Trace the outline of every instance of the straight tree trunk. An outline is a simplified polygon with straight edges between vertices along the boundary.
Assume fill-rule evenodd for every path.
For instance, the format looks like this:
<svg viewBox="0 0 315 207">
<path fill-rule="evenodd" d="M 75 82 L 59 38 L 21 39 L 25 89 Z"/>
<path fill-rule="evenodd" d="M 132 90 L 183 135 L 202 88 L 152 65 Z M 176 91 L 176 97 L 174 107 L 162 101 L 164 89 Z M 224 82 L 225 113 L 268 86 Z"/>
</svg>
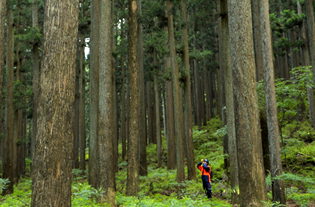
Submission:
<svg viewBox="0 0 315 207">
<path fill-rule="evenodd" d="M 84 36 L 80 35 L 79 56 L 79 84 L 79 136 L 80 156 L 80 169 L 82 170 L 82 174 L 84 174 L 85 166 L 85 156 L 86 140 L 85 119 L 85 63 L 84 48 L 85 44 L 84 41 Z"/>
<path fill-rule="evenodd" d="M 176 155 L 175 136 L 174 138 L 175 132 L 174 111 L 173 103 L 174 103 L 173 97 L 172 86 L 172 82 L 170 81 L 166 81 L 165 84 L 165 96 L 166 102 L 165 100 L 166 110 L 166 122 L 167 122 L 166 126 L 167 150 L 167 170 L 176 169 Z M 170 66 L 170 58 L 166 56 L 165 64 L 165 68 L 171 67 Z"/>
<path fill-rule="evenodd" d="M 5 106 L 5 135 L 4 148 L 3 155 L 4 155 L 2 172 L 3 172 L 2 178 L 4 179 L 8 178 L 10 182 L 7 188 L 1 193 L 4 195 L 13 193 L 14 175 L 14 146 L 13 148 L 14 142 L 14 106 L 13 99 L 14 93 L 13 89 L 14 85 L 14 24 L 13 9 L 12 5 L 7 5 L 7 40 L 6 44 L 7 48 L 6 53 L 7 77 L 6 89 Z"/>
<path fill-rule="evenodd" d="M 98 134 L 100 171 L 99 172 L 99 186 L 103 189 L 104 193 L 100 196 L 99 201 L 101 204 L 107 201 L 110 206 L 115 206 L 115 172 L 114 167 L 113 130 L 113 82 L 112 59 L 112 29 L 111 31 L 112 23 L 112 7 L 111 0 L 101 0 L 100 5 L 100 10 L 99 43 L 99 113 Z"/>
<path fill-rule="evenodd" d="M 167 6 L 168 37 L 169 42 L 170 58 L 172 73 L 173 94 L 174 98 L 174 108 L 175 122 L 176 152 L 177 174 L 177 182 L 181 182 L 185 180 L 184 162 L 182 149 L 184 133 L 182 123 L 183 117 L 183 111 L 180 110 L 181 98 L 180 94 L 179 75 L 179 71 L 175 48 L 175 43 L 173 23 L 172 7 L 173 7 L 171 0 L 166 0 Z"/>
<path fill-rule="evenodd" d="M 156 113 L 155 120 L 156 124 L 155 127 L 157 142 L 157 155 L 158 167 L 160 168 L 162 165 L 162 147 L 161 134 L 160 115 L 160 106 L 158 80 L 158 68 L 157 54 L 155 49 L 154 48 L 153 56 L 154 62 L 153 60 L 154 68 L 154 89 L 155 99 L 154 97 L 155 103 L 155 115 Z"/>
<path fill-rule="evenodd" d="M 80 57 L 80 48 L 79 35 L 77 39 L 77 40 L 76 61 L 76 66 L 75 93 L 74 112 L 74 134 L 73 153 L 73 167 L 74 169 L 78 169 L 80 166 L 79 158 L 80 136 L 80 110 L 80 97 L 79 99 L 80 93 L 80 65 L 79 61 Z"/>
<path fill-rule="evenodd" d="M 275 90 L 274 77 L 274 73 L 272 42 L 270 23 L 269 16 L 269 4 L 268 0 L 259 0 L 260 16 L 260 22 L 262 51 L 263 61 L 264 76 L 265 96 L 266 101 L 267 123 L 268 127 L 269 149 L 271 176 L 271 178 L 275 178 L 277 176 L 282 175 L 282 166 L 281 157 L 280 138 L 277 113 L 277 107 Z M 272 185 L 273 201 L 278 201 L 285 206 L 286 203 L 283 181 L 280 179 L 274 179 Z"/>
<path fill-rule="evenodd" d="M 0 3 L 0 112 L 1 110 L 0 117 L 0 123 L 2 123 L 2 105 L 3 87 L 3 75 L 5 64 L 4 66 L 5 47 L 5 25 L 6 7 L 6 0 L 2 0 Z M 0 128 L 0 136 L 3 132 L 1 126 Z M 1 155 L 1 161 L 3 158 L 2 153 Z M 3 148 L 1 146 L 1 153 Z M 1 141 L 0 141 L 1 144 L 3 142 Z M 2 168 L 3 170 L 3 165 Z"/>
<path fill-rule="evenodd" d="M 256 73 L 256 78 L 257 82 L 261 80 L 263 80 L 264 76 L 263 75 L 263 69 L 262 50 L 261 38 L 260 25 L 260 17 L 259 4 L 258 0 L 251 0 L 252 7 L 251 5 L 252 10 L 253 28 L 253 33 L 254 43 L 255 53 Z"/>
<path fill-rule="evenodd" d="M 139 172 L 141 176 L 147 176 L 147 168 L 146 137 L 146 129 L 145 98 L 144 73 L 144 69 L 143 62 L 144 64 L 143 49 L 143 33 L 142 24 L 139 20 L 138 25 L 138 64 L 139 86 L 139 118 L 140 116 L 139 123 L 139 130 L 140 152 L 140 170 Z M 141 5 L 141 0 L 137 0 L 138 12 L 141 16 L 142 12 Z"/>
<path fill-rule="evenodd" d="M 315 23 L 314 16 L 313 1 L 311 0 L 305 0 L 305 4 L 307 21 L 307 27 L 309 43 L 310 53 L 311 57 L 311 61 L 313 73 L 313 80 L 315 84 Z"/>
<path fill-rule="evenodd" d="M 33 161 L 35 149 L 35 141 L 37 129 L 37 111 L 38 105 L 39 85 L 40 72 L 39 63 L 39 45 L 38 41 L 37 41 L 33 43 L 33 48 L 32 52 L 33 58 L 33 115 L 32 120 L 33 124 L 32 131 L 31 152 L 32 152 L 31 160 Z M 38 29 L 38 8 L 37 4 L 38 4 L 37 0 L 33 0 L 32 11 L 32 23 L 34 28 Z"/>
<path fill-rule="evenodd" d="M 209 86 L 209 88 L 208 86 L 210 92 L 209 95 L 209 104 L 210 110 L 209 108 L 210 112 L 210 117 L 213 117 L 213 98 L 214 96 L 213 83 L 212 73 L 210 72 L 208 72 L 208 77 L 207 75 L 209 82 L 208 81 Z"/>
<path fill-rule="evenodd" d="M 19 137 L 19 132 L 20 134 L 19 127 L 19 120 L 18 111 L 16 105 L 14 107 L 14 120 L 13 125 L 14 123 L 13 130 L 13 182 L 14 184 L 18 184 L 18 170 L 17 166 L 18 160 L 18 156 L 17 145 Z M 16 45 L 16 52 L 15 56 L 17 60 L 15 78 L 14 76 L 15 82 L 20 81 L 20 64 L 18 63 L 19 61 L 19 51 L 20 43 L 19 41 Z M 18 22 L 19 16 L 18 18 L 17 16 L 17 24 Z M 18 27 L 16 30 L 18 31 Z"/>
<path fill-rule="evenodd" d="M 304 44 L 302 47 L 303 61 L 303 65 L 305 66 L 309 66 L 310 64 L 309 48 L 308 41 L 307 37 L 305 23 L 305 19 L 300 27 L 301 35 L 303 37 L 301 37 L 304 43 Z M 307 87 L 308 100 L 309 104 L 309 112 L 311 124 L 314 129 L 315 129 L 315 107 L 314 92 L 313 88 L 309 87 Z M 297 1 L 298 13 L 298 14 L 302 14 L 302 9 L 301 5 L 299 1 Z"/>
<path fill-rule="evenodd" d="M 255 64 L 254 49 L 252 31 L 252 25 L 251 4 L 250 0 L 239 1 L 237 0 L 228 0 L 229 27 L 231 55 L 231 62 L 233 82 L 236 139 L 238 154 L 239 179 L 240 193 L 240 202 L 241 206 L 263 206 L 262 201 L 266 201 L 265 183 L 264 170 L 262 156 L 262 148 L 260 128 L 259 117 L 257 91 L 256 87 Z"/>
<path fill-rule="evenodd" d="M 122 150 L 122 159 L 125 160 L 126 156 L 126 117 L 126 100 L 125 85 L 126 80 L 125 69 L 124 63 L 125 65 L 124 59 L 124 55 L 121 56 L 121 61 L 122 75 L 121 73 L 122 79 L 121 104 L 121 132 Z M 122 41 L 124 37 L 123 30 L 123 25 L 122 23 L 121 37 Z"/>
<path fill-rule="evenodd" d="M 72 127 L 74 115 L 73 110 L 75 80 L 75 63 L 77 39 L 79 4 L 79 0 L 47 0 L 45 4 L 43 57 L 41 66 L 42 72 L 40 76 L 40 89 L 38 109 L 38 129 L 36 135 L 36 146 L 33 165 L 32 192 L 32 207 L 39 206 L 71 206 L 72 159 L 73 139 L 73 134 Z M 54 25 L 53 30 L 51 25 Z"/>
<path fill-rule="evenodd" d="M 122 81 L 121 102 L 121 132 L 122 150 L 122 159 L 125 160 L 126 154 L 126 140 L 127 136 L 126 134 L 127 130 L 126 123 L 126 80 L 125 59 L 124 55 L 121 55 L 121 70 L 122 72 L 121 77 Z M 121 24 L 121 32 L 120 37 L 121 35 L 121 40 L 124 40 L 125 36 L 124 31 L 124 24 Z"/>
<path fill-rule="evenodd" d="M 229 164 L 230 170 L 231 188 L 233 189 L 232 193 L 231 198 L 233 204 L 237 204 L 239 201 L 238 196 L 237 186 L 239 186 L 238 165 L 238 159 L 236 142 L 235 127 L 234 101 L 233 93 L 232 72 L 231 66 L 230 47 L 230 41 L 228 20 L 229 16 L 228 15 L 228 5 L 227 0 L 220 0 L 221 17 L 221 21 L 222 47 L 222 65 L 225 76 L 225 87 L 226 109 L 227 118 L 228 140 L 228 144 Z"/>
<path fill-rule="evenodd" d="M 150 144 L 153 143 L 153 122 L 154 124 L 153 117 L 153 113 L 152 96 L 151 82 L 149 81 L 148 80 L 146 85 L 147 87 L 147 95 L 148 115 L 148 140 Z"/>
<path fill-rule="evenodd" d="M 190 74 L 189 59 L 188 37 L 188 33 L 186 24 L 184 24 L 182 28 L 182 38 L 184 43 L 183 58 L 184 67 L 186 72 L 185 77 L 184 83 L 185 101 L 185 129 L 187 149 L 187 162 L 188 176 L 188 180 L 195 180 L 196 178 L 195 165 L 194 161 L 195 161 L 194 151 L 193 140 L 192 117 L 191 94 Z M 186 5 L 186 1 L 185 0 L 181 0 L 181 6 L 180 4 L 182 21 L 185 22 L 187 21 Z"/>
<path fill-rule="evenodd" d="M 130 196 L 135 196 L 139 191 L 140 186 L 139 182 L 139 96 L 138 87 L 139 89 L 138 80 L 138 68 L 137 55 L 138 33 L 137 28 L 138 24 L 137 9 L 137 0 L 129 0 L 129 31 L 128 40 L 129 44 L 128 49 L 129 78 L 130 97 L 128 101 L 130 105 L 129 123 L 129 127 L 128 152 L 127 150 L 128 156 L 127 185 L 126 194 Z"/>
<path fill-rule="evenodd" d="M 196 124 L 198 125 L 198 129 L 199 131 L 202 130 L 202 108 L 201 103 L 202 99 L 201 96 L 201 92 L 199 70 L 199 65 L 197 60 L 195 58 L 194 63 L 194 79 L 195 93 L 196 113 Z M 194 46 L 196 44 L 195 42 Z M 194 49 L 197 50 L 197 48 Z"/>
<path fill-rule="evenodd" d="M 89 184 L 95 188 L 99 188 L 99 173 L 100 169 L 99 168 L 99 148 L 98 137 L 97 132 L 98 134 L 98 126 L 99 104 L 99 41 L 100 7 L 100 0 L 93 0 L 91 3 L 91 42 L 90 65 L 90 118 L 89 116 L 90 122 L 90 132 L 89 136 L 90 140 L 89 145 Z"/>
<path fill-rule="evenodd" d="M 112 59 L 113 85 L 113 148 L 114 158 L 113 158 L 115 173 L 118 171 L 118 147 L 119 141 L 118 118 L 118 111 L 117 96 L 116 77 L 116 57 L 113 56 Z M 112 0 L 111 3 L 112 8 L 111 12 L 112 20 L 113 18 L 111 30 L 112 28 L 112 52 L 114 55 L 116 44 L 117 44 L 116 31 L 114 19 L 116 18 L 114 14 L 114 12 L 115 0 Z M 116 192 L 116 182 L 114 182 L 114 189 Z"/>
<path fill-rule="evenodd" d="M 220 69 L 217 69 L 216 72 L 217 84 L 216 89 L 217 87 L 217 94 L 216 98 L 217 108 L 217 113 L 220 117 L 221 121 L 222 119 L 222 100 L 221 96 L 222 96 L 221 86 L 221 82 Z"/>
<path fill-rule="evenodd" d="M 220 0 L 217 0 L 217 11 L 220 15 L 221 13 L 221 18 L 218 19 L 218 30 L 219 44 L 219 57 L 220 73 L 220 77 L 222 81 L 221 83 L 222 87 L 221 88 L 223 93 L 221 97 L 222 99 L 222 104 L 224 108 L 226 106 L 225 97 L 225 91 L 223 85 L 225 84 L 224 77 L 224 66 L 225 62 L 223 62 L 223 58 L 227 59 L 226 58 L 223 54 L 223 40 L 222 25 L 222 21 L 223 15 L 221 11 L 221 9 Z M 223 138 L 223 154 L 226 155 L 228 154 L 228 137 L 229 136 L 225 135 L 221 138 Z M 226 110 L 223 110 L 222 108 L 222 126 L 226 126 L 227 122 L 226 117 Z M 224 157 L 224 169 L 227 173 L 228 171 L 229 163 L 228 157 Z"/>
</svg>

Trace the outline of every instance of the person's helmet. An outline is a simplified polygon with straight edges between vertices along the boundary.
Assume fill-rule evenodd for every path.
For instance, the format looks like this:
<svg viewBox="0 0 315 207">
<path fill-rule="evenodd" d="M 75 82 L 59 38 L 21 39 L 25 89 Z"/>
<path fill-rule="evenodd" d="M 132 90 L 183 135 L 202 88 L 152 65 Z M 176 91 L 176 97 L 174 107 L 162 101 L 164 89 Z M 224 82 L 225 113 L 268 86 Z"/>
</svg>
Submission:
<svg viewBox="0 0 315 207">
<path fill-rule="evenodd" d="M 208 162 L 206 163 L 209 164 L 209 160 L 208 159 L 204 159 L 204 162 Z"/>
</svg>

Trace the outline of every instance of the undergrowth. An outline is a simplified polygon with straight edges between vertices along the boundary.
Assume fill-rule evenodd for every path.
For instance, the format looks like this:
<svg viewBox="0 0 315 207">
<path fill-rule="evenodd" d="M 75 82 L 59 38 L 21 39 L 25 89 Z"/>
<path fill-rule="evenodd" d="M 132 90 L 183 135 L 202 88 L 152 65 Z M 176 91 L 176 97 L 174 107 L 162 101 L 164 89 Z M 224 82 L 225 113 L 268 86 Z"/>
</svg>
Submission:
<svg viewBox="0 0 315 207">
<path fill-rule="evenodd" d="M 213 200 L 209 201 L 204 194 L 199 170 L 196 167 L 196 180 L 179 183 L 176 182 L 176 170 L 167 170 L 166 166 L 167 162 L 167 151 L 166 140 L 164 136 L 162 138 L 163 157 L 162 158 L 163 163 L 161 168 L 157 168 L 156 145 L 150 143 L 147 147 L 148 164 L 148 176 L 140 176 L 140 191 L 137 197 L 126 196 L 127 162 L 121 159 L 121 144 L 119 147 L 119 170 L 116 174 L 116 201 L 118 206 L 152 206 L 157 207 L 168 206 L 233 206 L 229 203 L 231 190 L 228 183 L 228 177 L 223 169 L 224 163 L 224 157 L 222 144 L 222 135 L 226 134 L 227 128 L 222 126 L 220 119 L 217 117 L 208 121 L 208 125 L 203 127 L 199 132 L 196 126 L 194 130 L 195 163 L 197 164 L 200 160 L 205 158 L 209 159 L 211 167 L 214 172 L 214 177 L 212 180 Z M 283 127 L 284 145 L 282 148 L 282 160 L 286 157 L 288 165 L 284 174 L 276 179 L 281 179 L 285 182 L 287 200 L 301 206 L 309 206 L 314 204 L 315 200 L 315 185 L 313 165 L 314 167 L 315 148 L 313 139 L 315 132 L 308 123 L 292 122 Z M 102 189 L 95 189 L 88 185 L 87 178 L 87 171 L 82 174 L 81 170 L 74 169 L 73 173 L 72 196 L 72 206 L 106 206 L 106 204 L 97 204 L 98 196 L 102 193 Z M 30 206 L 31 200 L 31 181 L 29 173 L 29 167 L 30 161 L 27 160 L 28 167 L 26 176 L 23 177 L 18 185 L 14 187 L 14 194 L 0 197 L 0 201 L 1 207 L 22 206 Z M 272 202 L 271 181 L 270 175 L 266 179 L 266 186 L 268 190 L 269 201 L 264 202 L 264 206 L 282 206 Z M 0 180 L 0 187 L 5 187 L 8 181 Z M 187 176 L 187 170 L 185 167 L 185 173 Z"/>
</svg>

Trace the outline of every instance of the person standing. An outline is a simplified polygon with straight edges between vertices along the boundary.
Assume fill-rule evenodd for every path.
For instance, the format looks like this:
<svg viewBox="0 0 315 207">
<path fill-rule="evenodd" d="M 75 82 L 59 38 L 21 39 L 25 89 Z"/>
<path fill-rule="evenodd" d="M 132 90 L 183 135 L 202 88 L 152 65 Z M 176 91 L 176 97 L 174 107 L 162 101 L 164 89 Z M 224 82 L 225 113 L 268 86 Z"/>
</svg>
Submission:
<svg viewBox="0 0 315 207">
<path fill-rule="evenodd" d="M 203 159 L 197 164 L 197 168 L 201 171 L 201 177 L 203 184 L 203 189 L 204 189 L 206 194 L 209 200 L 210 199 L 212 198 L 212 194 L 211 179 L 213 175 L 211 168 L 209 165 L 209 163 L 208 159 Z"/>
</svg>

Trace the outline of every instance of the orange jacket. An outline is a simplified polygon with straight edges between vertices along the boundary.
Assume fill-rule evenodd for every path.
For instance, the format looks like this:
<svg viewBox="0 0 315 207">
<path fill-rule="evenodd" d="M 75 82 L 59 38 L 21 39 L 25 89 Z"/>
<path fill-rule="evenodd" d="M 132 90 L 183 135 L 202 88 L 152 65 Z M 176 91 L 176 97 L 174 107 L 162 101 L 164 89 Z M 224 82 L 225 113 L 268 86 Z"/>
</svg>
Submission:
<svg viewBox="0 0 315 207">
<path fill-rule="evenodd" d="M 204 163 L 202 165 L 201 161 L 197 166 L 198 168 L 201 172 L 201 173 L 202 178 L 203 176 L 207 176 L 209 178 L 209 182 L 211 182 L 211 174 L 210 176 L 211 172 L 211 167 L 208 165 Z"/>
</svg>

